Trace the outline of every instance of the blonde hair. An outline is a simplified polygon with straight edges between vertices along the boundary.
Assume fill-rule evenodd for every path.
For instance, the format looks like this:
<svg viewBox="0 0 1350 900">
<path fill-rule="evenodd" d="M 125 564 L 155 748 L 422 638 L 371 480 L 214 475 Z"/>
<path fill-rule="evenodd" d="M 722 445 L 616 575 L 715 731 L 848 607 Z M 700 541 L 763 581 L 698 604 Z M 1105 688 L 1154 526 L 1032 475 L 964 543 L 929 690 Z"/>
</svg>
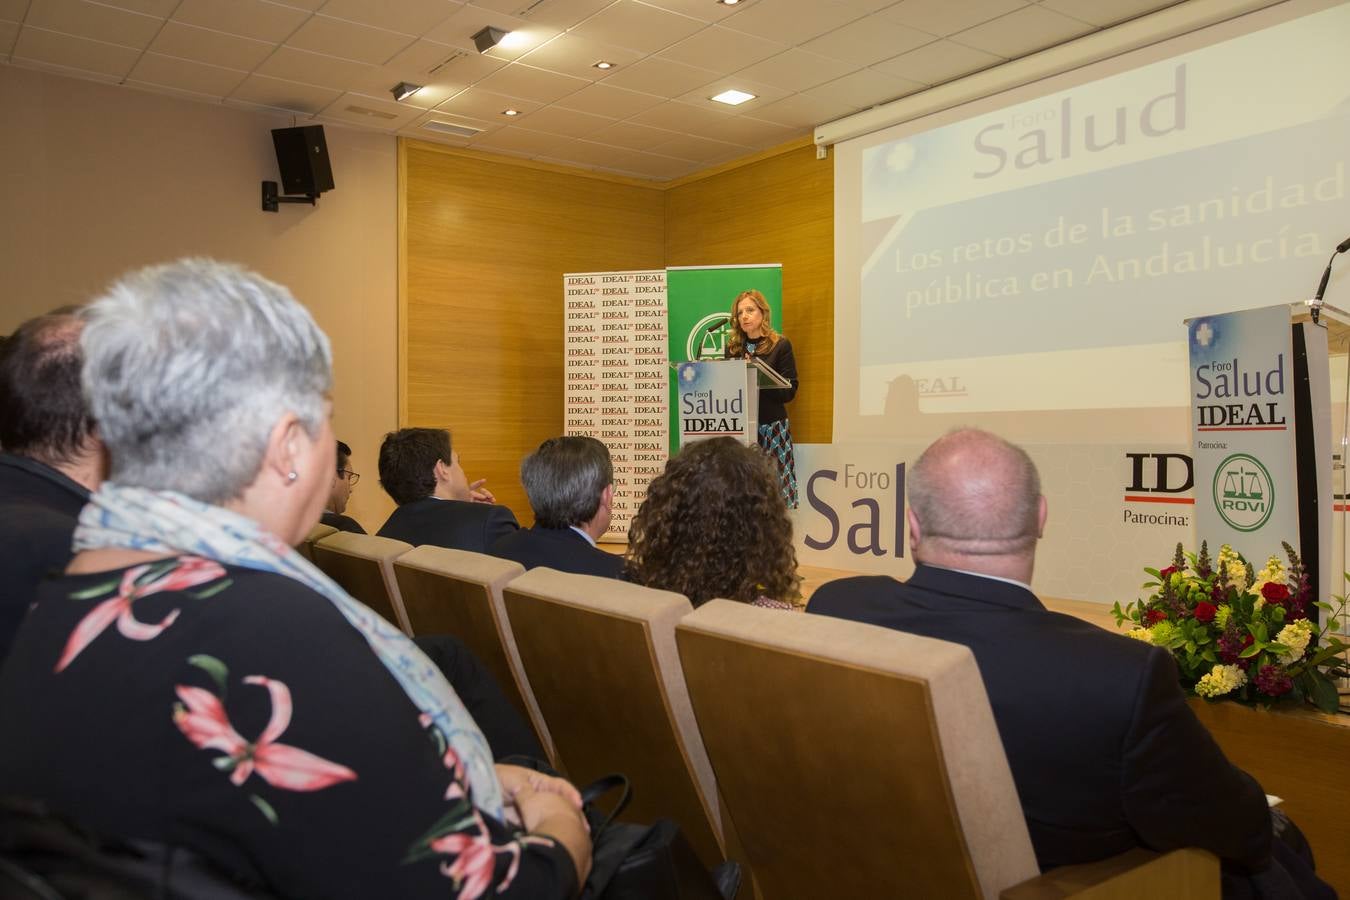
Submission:
<svg viewBox="0 0 1350 900">
<path fill-rule="evenodd" d="M 778 334 L 771 326 L 771 312 L 767 300 L 760 291 L 752 289 L 741 292 L 735 299 L 731 308 L 731 333 L 727 345 L 727 356 L 733 358 L 741 356 L 745 351 L 745 345 L 748 339 L 740 325 L 737 310 L 741 302 L 746 299 L 752 300 L 763 315 L 762 334 L 760 341 L 765 342 L 764 346 L 770 348 L 777 342 Z"/>
</svg>

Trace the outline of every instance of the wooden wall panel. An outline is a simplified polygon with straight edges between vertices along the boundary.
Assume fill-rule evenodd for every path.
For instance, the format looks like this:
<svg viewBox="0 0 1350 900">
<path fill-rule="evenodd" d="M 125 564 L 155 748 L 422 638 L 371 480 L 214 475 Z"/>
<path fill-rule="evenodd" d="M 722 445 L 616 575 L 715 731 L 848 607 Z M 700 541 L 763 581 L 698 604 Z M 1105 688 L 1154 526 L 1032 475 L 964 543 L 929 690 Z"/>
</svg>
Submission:
<svg viewBox="0 0 1350 900">
<path fill-rule="evenodd" d="M 563 273 L 663 267 L 664 197 L 658 186 L 608 180 L 552 167 L 524 164 L 406 140 L 400 144 L 400 255 L 400 425 L 450 428 L 469 478 L 485 477 L 499 501 L 511 507 L 523 524 L 533 520 L 518 475 L 519 461 L 545 438 L 561 434 L 563 426 Z"/>
<path fill-rule="evenodd" d="M 795 441 L 826 444 L 832 440 L 833 347 L 834 309 L 833 159 L 816 160 L 814 147 L 806 145 L 780 154 L 674 185 L 666 193 L 666 266 L 781 262 L 783 266 L 784 332 L 792 341 L 802 384 L 788 410 Z"/>
</svg>

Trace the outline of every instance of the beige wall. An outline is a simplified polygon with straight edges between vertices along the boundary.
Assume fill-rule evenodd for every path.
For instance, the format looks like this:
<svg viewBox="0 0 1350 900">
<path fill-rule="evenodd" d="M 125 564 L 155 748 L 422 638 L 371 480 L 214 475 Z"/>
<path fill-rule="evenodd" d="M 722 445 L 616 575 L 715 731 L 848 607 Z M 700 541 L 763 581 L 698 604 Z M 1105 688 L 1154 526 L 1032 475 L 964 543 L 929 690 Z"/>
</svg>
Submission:
<svg viewBox="0 0 1350 900">
<path fill-rule="evenodd" d="M 273 215 L 260 210 L 260 181 L 279 179 L 269 129 L 293 124 L 290 120 L 217 105 L 189 101 L 0 65 L 0 296 L 0 334 L 9 333 L 19 322 L 55 306 L 85 301 L 122 270 L 195 253 L 240 262 L 289 287 L 331 338 L 335 355 L 334 428 L 354 449 L 353 467 L 364 475 L 348 510 L 373 532 L 393 507 L 378 486 L 376 459 L 380 438 L 397 423 L 396 256 L 396 145 L 393 137 L 331 127 L 325 128 L 337 189 L 321 197 L 317 208 L 289 204 Z"/>
</svg>

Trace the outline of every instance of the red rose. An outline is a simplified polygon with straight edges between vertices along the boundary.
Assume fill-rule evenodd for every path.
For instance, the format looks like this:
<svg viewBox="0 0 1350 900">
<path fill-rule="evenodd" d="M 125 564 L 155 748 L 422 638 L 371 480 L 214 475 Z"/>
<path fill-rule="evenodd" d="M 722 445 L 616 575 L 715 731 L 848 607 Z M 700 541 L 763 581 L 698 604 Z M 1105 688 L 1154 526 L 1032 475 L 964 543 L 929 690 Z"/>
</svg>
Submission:
<svg viewBox="0 0 1350 900">
<path fill-rule="evenodd" d="M 1160 609 L 1153 609 L 1146 612 L 1143 617 L 1146 628 L 1168 618 L 1166 612 Z"/>
<path fill-rule="evenodd" d="M 1172 574 L 1180 570 L 1175 566 L 1170 566 L 1160 571 L 1160 581 L 1166 582 Z"/>
<path fill-rule="evenodd" d="M 1270 582 L 1263 585 L 1261 589 L 1261 594 L 1267 602 L 1276 603 L 1282 603 L 1291 597 L 1291 592 L 1286 584 Z"/>
<path fill-rule="evenodd" d="M 1196 620 L 1207 623 L 1213 620 L 1217 611 L 1217 607 L 1207 602 L 1201 601 L 1195 607 L 1193 613 Z"/>
</svg>

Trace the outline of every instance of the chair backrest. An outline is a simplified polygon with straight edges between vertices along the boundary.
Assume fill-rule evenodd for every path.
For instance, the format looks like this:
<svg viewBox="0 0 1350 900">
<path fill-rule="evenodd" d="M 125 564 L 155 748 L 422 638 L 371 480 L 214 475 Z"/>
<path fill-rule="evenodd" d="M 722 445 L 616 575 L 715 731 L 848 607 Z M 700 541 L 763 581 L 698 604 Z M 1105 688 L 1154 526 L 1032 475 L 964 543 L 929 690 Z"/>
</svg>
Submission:
<svg viewBox="0 0 1350 900">
<path fill-rule="evenodd" d="M 504 599 L 520 656 L 562 765 L 572 780 L 581 786 L 607 774 L 620 773 L 630 778 L 634 796 L 623 819 L 645 824 L 663 816 L 679 823 L 702 861 L 711 867 L 725 859 L 716 786 L 689 702 L 674 643 L 674 624 L 692 609 L 687 599 L 678 594 L 646 588 L 613 579 L 565 573 L 542 567 L 530 570 L 504 587 Z"/>
<path fill-rule="evenodd" d="M 313 562 L 313 544 L 323 538 L 335 533 L 338 529 L 322 523 L 317 523 L 295 549 L 308 561 Z"/>
<path fill-rule="evenodd" d="M 406 633 L 410 632 L 392 565 L 394 559 L 413 549 L 411 545 L 401 541 L 369 535 L 338 531 L 314 543 L 313 548 L 314 564 L 356 599 L 370 607 Z"/>
<path fill-rule="evenodd" d="M 432 546 L 419 546 L 395 560 L 394 571 L 412 635 L 449 634 L 459 638 L 489 670 L 519 713 L 531 723 L 551 761 L 555 762 L 550 737 L 524 671 L 502 599 L 503 586 L 526 571 L 519 563 L 473 552 Z"/>
<path fill-rule="evenodd" d="M 684 618 L 677 627 L 677 641 L 689 692 L 717 778 L 755 879 L 766 897 L 887 896 L 993 898 L 1004 888 L 1036 876 L 1039 872 L 1012 777 L 975 659 L 965 646 L 844 620 L 758 608 L 716 599 Z"/>
</svg>

